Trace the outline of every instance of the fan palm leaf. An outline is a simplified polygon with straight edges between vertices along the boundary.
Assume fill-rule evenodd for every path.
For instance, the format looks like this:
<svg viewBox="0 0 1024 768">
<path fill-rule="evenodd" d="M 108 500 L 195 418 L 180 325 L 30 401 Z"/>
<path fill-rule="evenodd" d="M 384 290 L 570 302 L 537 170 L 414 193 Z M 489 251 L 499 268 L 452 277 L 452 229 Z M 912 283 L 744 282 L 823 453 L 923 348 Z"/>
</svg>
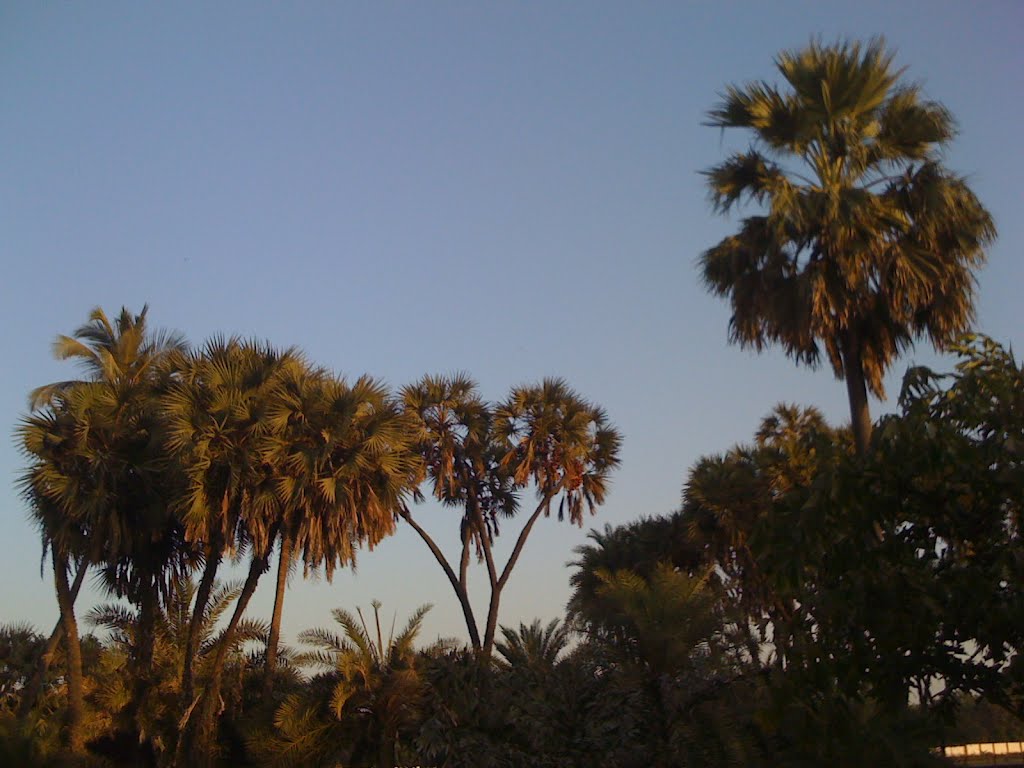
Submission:
<svg viewBox="0 0 1024 768">
<path fill-rule="evenodd" d="M 871 430 L 866 393 L 884 398 L 883 376 L 898 356 L 922 336 L 944 348 L 973 318 L 974 270 L 984 262 L 984 249 L 996 237 L 992 219 L 965 181 L 941 165 L 941 152 L 956 133 L 953 118 L 942 105 L 925 99 L 918 87 L 899 83 L 902 74 L 881 39 L 866 44 L 848 43 L 784 52 L 775 61 L 786 87 L 763 82 L 728 87 L 708 116 L 711 127 L 746 129 L 753 137 L 752 145 L 705 172 L 712 205 L 723 214 L 744 203 L 761 209 L 742 220 L 738 231 L 703 253 L 700 264 L 706 287 L 731 301 L 730 339 L 756 349 L 777 343 L 799 363 L 815 366 L 825 357 L 838 378 L 846 379 L 858 447 L 863 453 Z"/>
</svg>

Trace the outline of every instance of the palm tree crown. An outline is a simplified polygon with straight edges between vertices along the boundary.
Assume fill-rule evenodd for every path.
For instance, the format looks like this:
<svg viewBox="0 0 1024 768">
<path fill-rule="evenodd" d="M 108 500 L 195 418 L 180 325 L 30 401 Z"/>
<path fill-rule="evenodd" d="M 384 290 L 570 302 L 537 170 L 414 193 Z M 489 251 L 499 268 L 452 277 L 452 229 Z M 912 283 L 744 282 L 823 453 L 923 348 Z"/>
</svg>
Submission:
<svg viewBox="0 0 1024 768">
<path fill-rule="evenodd" d="M 823 349 L 837 377 L 847 379 L 856 429 L 865 427 L 857 442 L 863 451 L 870 428 L 865 390 L 884 398 L 883 375 L 898 355 L 923 335 L 940 348 L 966 327 L 973 315 L 973 269 L 984 263 L 984 247 L 996 237 L 992 219 L 963 179 L 943 168 L 940 153 L 956 132 L 953 118 L 941 104 L 926 100 L 917 85 L 900 82 L 902 73 L 880 39 L 863 46 L 854 42 L 825 46 L 815 43 L 802 51 L 780 53 L 775 64 L 788 87 L 783 90 L 763 81 L 728 89 L 709 115 L 710 126 L 751 130 L 752 145 L 706 172 L 712 203 L 723 214 L 742 202 L 753 202 L 762 210 L 742 220 L 738 231 L 704 253 L 701 259 L 704 281 L 712 292 L 731 299 L 731 339 L 758 349 L 778 342 L 798 362 L 816 366 Z"/>
</svg>

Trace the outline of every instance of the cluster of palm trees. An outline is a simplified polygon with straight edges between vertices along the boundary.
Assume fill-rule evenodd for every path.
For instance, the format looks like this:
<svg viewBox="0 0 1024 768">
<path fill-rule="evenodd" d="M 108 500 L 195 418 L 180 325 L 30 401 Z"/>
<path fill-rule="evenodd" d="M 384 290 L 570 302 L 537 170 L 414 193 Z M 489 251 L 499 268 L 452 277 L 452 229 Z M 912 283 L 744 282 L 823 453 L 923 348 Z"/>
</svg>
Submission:
<svg viewBox="0 0 1024 768">
<path fill-rule="evenodd" d="M 253 593 L 277 552 L 277 583 L 264 660 L 264 695 L 272 696 L 287 575 L 294 560 L 331 576 L 336 567 L 352 563 L 360 546 L 374 547 L 404 519 L 415 525 L 450 574 L 438 545 L 414 522 L 409 505 L 428 476 L 440 501 L 464 506 L 460 576 L 452 582 L 464 607 L 474 648 L 488 654 L 493 646 L 500 594 L 537 518 L 557 503 L 575 521 L 603 500 L 608 473 L 616 466 L 619 439 L 603 413 L 556 379 L 514 390 L 504 404 L 484 403 L 468 378 L 427 378 L 398 395 L 366 375 L 351 384 L 309 361 L 296 349 L 278 350 L 262 343 L 217 337 L 192 351 L 179 336 L 148 331 L 146 309 L 135 316 L 124 309 L 113 322 L 98 308 L 75 334 L 57 338 L 55 354 L 84 364 L 86 377 L 42 387 L 32 394 L 33 410 L 18 430 L 30 464 L 21 482 L 52 560 L 62 622 L 53 637 L 63 639 L 68 661 L 67 741 L 72 752 L 83 750 L 82 691 L 75 598 L 85 572 L 96 568 L 110 591 L 137 607 L 137 629 L 130 646 L 132 690 L 123 712 L 124 728 L 139 731 L 139 712 L 150 690 L 157 623 L 177 584 L 200 574 L 184 636 L 180 688 L 180 736 L 174 748 L 179 761 L 208 761 L 215 741 L 223 671 Z M 245 554 L 249 568 L 200 687 L 196 673 L 203 628 L 222 563 Z M 533 484 L 540 499 L 500 576 L 494 569 L 491 546 L 499 517 L 514 516 L 520 495 Z M 492 594 L 484 643 L 480 642 L 466 596 L 470 541 L 488 564 Z"/>
<path fill-rule="evenodd" d="M 406 523 L 415 530 L 442 568 L 462 609 L 472 656 L 488 664 L 495 649 L 511 665 L 553 673 L 567 638 L 564 630 L 522 627 L 518 635 L 498 627 L 502 592 L 539 517 L 554 513 L 577 524 L 605 500 L 608 478 L 618 463 L 620 438 L 603 411 L 556 378 L 513 390 L 503 402 L 487 402 L 468 376 L 428 376 L 396 393 L 368 376 L 349 383 L 290 349 L 220 336 L 193 350 L 174 334 L 152 332 L 144 311 L 110 319 L 99 309 L 71 336 L 58 337 L 54 353 L 83 364 L 84 378 L 41 387 L 18 432 L 29 462 L 21 482 L 52 563 L 61 617 L 19 704 L 29 710 L 54 655 L 62 652 L 66 669 L 66 743 L 72 754 L 84 750 L 82 661 L 75 601 L 85 573 L 97 572 L 110 592 L 133 605 L 131 616 L 111 609 L 92 618 L 115 632 L 128 671 L 117 726 L 178 765 L 214 761 L 225 671 L 245 640 L 262 637 L 262 695 L 272 701 L 280 669 L 280 631 L 288 572 L 295 563 L 330 575 Z M 784 87 L 765 82 L 728 88 L 709 116 L 711 126 L 750 130 L 751 146 L 705 172 L 714 205 L 721 213 L 752 204 L 738 231 L 702 254 L 700 271 L 709 290 L 731 301 L 730 339 L 757 349 L 776 342 L 801 365 L 826 359 L 847 385 L 853 437 L 829 428 L 813 410 L 781 409 L 766 423 L 755 448 L 703 461 L 692 473 L 682 517 L 595 536 L 597 548 L 584 549 L 570 610 L 596 656 L 565 673 L 565 691 L 601 683 L 594 707 L 605 707 L 608 683 L 624 702 L 636 692 L 662 725 L 650 753 L 655 764 L 671 764 L 686 734 L 673 719 L 701 711 L 700 687 L 758 659 L 758 648 L 736 639 L 747 620 L 715 612 L 726 603 L 763 618 L 761 641 L 770 627 L 792 626 L 799 601 L 777 599 L 748 535 L 780 497 L 813 484 L 822 455 L 868 457 L 873 441 L 868 395 L 884 396 L 883 377 L 902 351 L 923 336 L 942 349 L 967 327 L 973 315 L 973 272 L 996 233 L 990 216 L 964 181 L 943 167 L 940 155 L 956 131 L 951 114 L 902 78 L 883 42 L 814 44 L 776 59 Z M 387 644 L 378 630 L 344 611 L 335 613 L 344 635 L 306 634 L 318 651 L 302 658 L 334 671 L 320 705 L 289 693 L 265 749 L 283 760 L 328 722 L 316 714 L 326 699 L 339 715 L 347 707 L 372 712 L 377 764 L 394 764 L 396 741 L 421 693 L 411 647 L 423 612 Z M 440 682 L 426 694 L 437 699 L 434 720 L 417 720 L 424 743 L 451 738 L 459 721 L 487 723 L 488 714 L 447 696 Z M 174 743 L 155 744 L 147 731 L 158 665 L 167 663 L 168 637 L 176 643 L 174 696 L 161 717 L 176 724 Z M 459 545 L 451 557 L 418 520 L 426 496 L 457 512 Z M 277 554 L 274 611 L 264 630 L 245 619 L 247 604 Z M 496 560 L 493 538 L 518 513 L 528 490 L 535 491 L 507 561 Z M 486 572 L 487 614 L 480 622 L 470 600 L 470 567 L 474 558 Z M 247 557 L 247 578 L 234 588 L 218 586 L 221 564 Z M 454 657 L 436 667 L 481 683 L 480 672 Z M 771 638 L 784 653 L 786 636 Z"/>
</svg>

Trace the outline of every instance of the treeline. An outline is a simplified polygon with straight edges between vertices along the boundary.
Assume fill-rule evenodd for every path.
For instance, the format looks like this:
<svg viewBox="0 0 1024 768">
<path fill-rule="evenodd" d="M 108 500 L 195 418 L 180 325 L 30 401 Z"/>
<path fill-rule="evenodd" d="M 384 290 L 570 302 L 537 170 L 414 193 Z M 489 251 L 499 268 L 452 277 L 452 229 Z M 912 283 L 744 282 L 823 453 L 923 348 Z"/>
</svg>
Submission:
<svg viewBox="0 0 1024 768">
<path fill-rule="evenodd" d="M 55 353 L 84 364 L 88 378 L 51 384 L 32 393 L 33 410 L 18 431 L 30 465 L 20 481 L 52 559 L 61 619 L 53 637 L 62 636 L 66 659 L 66 740 L 71 753 L 82 753 L 88 738 L 85 691 L 75 600 L 84 573 L 95 568 L 107 589 L 136 608 L 130 630 L 121 616 L 130 686 L 123 692 L 122 734 L 137 733 L 144 747 L 176 755 L 176 760 L 198 765 L 214 756 L 225 674 L 233 653 L 260 634 L 244 618 L 249 599 L 277 553 L 277 581 L 273 614 L 266 629 L 262 692 L 268 700 L 273 696 L 286 580 L 293 559 L 330 577 L 336 567 L 353 563 L 357 547 L 377 545 L 402 519 L 418 531 L 444 569 L 463 608 L 473 651 L 487 659 L 494 645 L 501 594 L 537 518 L 554 510 L 576 522 L 604 499 L 606 478 L 617 463 L 619 439 L 603 412 L 556 379 L 516 389 L 501 403 L 486 403 L 467 377 L 426 377 L 396 394 L 367 376 L 350 384 L 291 349 L 280 351 L 261 343 L 217 337 L 193 352 L 177 335 L 148 332 L 145 311 L 134 316 L 125 309 L 112 323 L 99 308 L 72 336 L 58 337 Z M 182 645 L 173 745 L 165 734 L 157 748 L 150 724 L 160 612 L 172 604 L 185 613 L 175 641 Z M 413 506 L 426 492 L 459 511 L 457 575 L 441 550 L 414 518 Z M 499 520 L 515 516 L 527 488 L 536 494 L 508 562 L 496 563 L 491 547 Z M 468 599 L 468 566 L 473 553 L 487 565 L 490 601 L 482 633 Z M 217 577 L 222 562 L 245 553 L 248 575 L 229 603 L 218 604 Z M 226 623 L 214 641 L 208 637 L 212 617 L 225 612 Z M 28 694 L 20 705 L 24 713 L 34 705 Z"/>
<path fill-rule="evenodd" d="M 552 513 L 578 524 L 603 501 L 621 441 L 604 412 L 557 379 L 513 390 L 501 403 L 484 401 L 468 377 L 427 377 L 395 393 L 368 377 L 349 383 L 290 349 L 219 337 L 192 351 L 176 335 L 149 332 L 145 311 L 109 319 L 98 309 L 74 335 L 57 339 L 56 354 L 85 364 L 86 377 L 39 388 L 18 433 L 29 463 L 21 481 L 51 560 L 61 619 L 48 640 L 17 626 L 5 628 L 3 741 L 10 762 L 63 760 L 131 765 L 713 766 L 930 765 L 942 762 L 934 747 L 989 730 L 1020 734 L 1024 563 L 1020 543 L 1024 489 L 1024 371 L 1011 354 L 985 337 L 966 335 L 973 313 L 973 272 L 996 233 L 991 218 L 964 181 L 943 166 L 941 153 L 955 132 L 951 115 L 901 79 L 881 41 L 786 51 L 776 61 L 785 89 L 763 82 L 728 89 L 709 115 L 712 126 L 749 130 L 751 146 L 706 172 L 713 203 L 724 212 L 749 203 L 756 210 L 700 260 L 705 284 L 731 302 L 731 339 L 758 348 L 777 343 L 800 364 L 827 362 L 848 387 L 851 428 L 830 426 L 814 408 L 779 405 L 750 442 L 702 459 L 690 471 L 677 513 L 599 532 L 577 554 L 566 621 L 511 629 L 500 625 L 500 598 L 538 517 Z M 379 613 L 335 611 L 335 628 L 309 629 L 294 650 L 279 643 L 290 563 L 331 574 L 400 525 L 412 526 L 443 570 L 463 611 L 467 641 L 415 646 L 425 606 L 399 632 L 383 631 Z M 908 370 L 896 414 L 873 422 L 867 404 L 902 351 L 922 336 L 961 357 L 954 373 Z M 108 641 L 81 635 L 75 597 L 89 571 L 124 603 L 93 609 L 86 622 L 109 631 Z M 415 503 L 429 495 L 453 512 L 451 553 L 418 525 Z M 274 612 L 266 624 L 246 616 L 248 601 L 277 554 Z M 474 616 L 467 577 L 474 559 L 486 574 L 487 616 Z M 220 583 L 220 564 L 240 556 L 249 564 L 242 584 Z M 491 546 L 500 529 L 517 537 L 507 561 L 499 563 Z"/>
<path fill-rule="evenodd" d="M 679 512 L 593 533 L 572 564 L 572 596 L 565 621 L 500 629 L 491 652 L 455 641 L 416 646 L 425 606 L 397 631 L 374 612 L 335 610 L 334 626 L 304 631 L 296 648 L 279 646 L 270 667 L 270 622 L 246 618 L 224 627 L 223 618 L 237 611 L 245 585 L 212 583 L 206 600 L 197 600 L 203 558 L 162 581 L 151 625 L 144 625 L 145 606 L 103 605 L 85 615 L 89 626 L 110 632 L 104 643 L 87 634 L 79 643 L 82 714 L 70 722 L 72 656 L 65 636 L 38 690 L 31 683 L 47 640 L 25 628 L 7 626 L 0 635 L 6 762 L 58 760 L 71 726 L 81 729 L 83 765 L 193 764 L 198 759 L 232 765 L 660 765 L 932 765 L 936 746 L 970 738 L 1020 738 L 1024 702 L 1018 649 L 1024 639 L 1020 525 L 1024 493 L 1024 368 L 995 343 L 980 337 L 958 348 L 963 362 L 948 376 L 911 368 L 905 379 L 898 412 L 875 426 L 869 453 L 858 455 L 851 431 L 830 427 L 814 409 L 782 406 L 765 419 L 752 442 L 700 460 L 690 471 Z M 181 735 L 210 691 L 217 692 L 214 727 L 202 753 L 178 753 Z M 109 564 L 92 564 L 108 579 Z M 184 698 L 186 668 L 193 687 Z"/>
</svg>

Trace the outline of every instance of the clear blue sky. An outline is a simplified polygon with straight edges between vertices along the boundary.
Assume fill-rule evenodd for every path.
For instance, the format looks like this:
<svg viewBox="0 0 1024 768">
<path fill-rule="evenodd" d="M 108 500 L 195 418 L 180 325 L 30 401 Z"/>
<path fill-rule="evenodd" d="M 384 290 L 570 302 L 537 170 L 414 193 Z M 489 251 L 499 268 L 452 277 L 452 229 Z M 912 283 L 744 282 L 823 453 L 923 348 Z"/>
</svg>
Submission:
<svg viewBox="0 0 1024 768">
<path fill-rule="evenodd" d="M 52 339 L 79 326 L 93 306 L 139 308 L 148 301 L 155 325 L 183 330 L 196 343 L 215 333 L 250 335 L 304 347 L 315 360 L 352 376 L 368 372 L 398 387 L 428 372 L 467 371 L 497 400 L 510 386 L 557 374 L 606 408 L 625 436 L 623 462 L 608 502 L 583 530 L 545 519 L 538 525 L 505 595 L 503 623 L 560 616 L 568 594 L 566 563 L 589 528 L 675 509 L 687 469 L 700 456 L 749 438 L 761 417 L 781 400 L 818 405 L 834 421 L 846 420 L 844 387 L 827 372 L 797 369 L 777 351 L 759 356 L 726 344 L 728 309 L 699 285 L 694 260 L 736 224 L 711 215 L 699 173 L 742 140 L 700 125 L 724 84 L 774 76 L 773 55 L 811 40 L 884 34 L 914 78 L 958 117 L 962 133 L 947 155 L 995 215 L 1001 235 L 979 280 L 979 327 L 1002 341 L 1022 347 L 1024 58 L 1020 46 L 1024 7 L 1019 3 L 556 3 L 47 3 L 8 1 L 0 5 L 0 338 L 5 361 L 0 400 L 0 621 L 26 619 L 47 630 L 57 616 L 49 575 L 39 576 L 40 542 L 12 485 L 23 462 L 11 436 L 32 387 L 73 374 L 49 357 Z M 424 635 L 465 635 L 448 583 L 414 533 L 404 529 L 330 584 L 293 581 L 285 616 L 286 632 L 329 622 L 329 609 L 381 600 L 402 619 L 421 603 L 434 602 Z M 422 508 L 419 515 L 450 548 L 456 544 L 456 521 L 438 509 Z M 890 377 L 892 390 L 911 361 L 949 366 L 922 346 Z M 269 615 L 272 578 L 266 577 L 252 610 Z"/>
</svg>

